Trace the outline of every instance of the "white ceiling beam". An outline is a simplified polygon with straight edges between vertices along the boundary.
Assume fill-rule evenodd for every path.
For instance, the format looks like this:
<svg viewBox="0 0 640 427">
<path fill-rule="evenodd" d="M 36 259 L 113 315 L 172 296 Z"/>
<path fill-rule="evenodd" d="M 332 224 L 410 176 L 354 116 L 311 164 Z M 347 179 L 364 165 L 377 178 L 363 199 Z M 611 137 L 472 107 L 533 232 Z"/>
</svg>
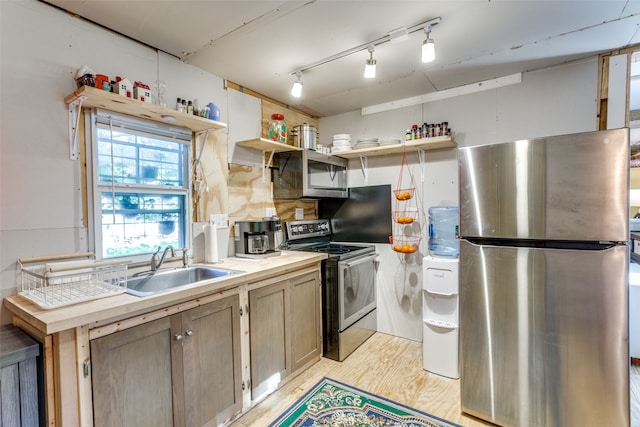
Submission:
<svg viewBox="0 0 640 427">
<path fill-rule="evenodd" d="M 422 95 L 398 100 L 366 107 L 362 108 L 361 114 L 366 115 L 378 113 L 436 101 L 488 90 L 515 84 L 521 83 L 522 79 L 522 73 L 517 73 L 506 76 L 439 91 L 434 92 Z"/>
</svg>

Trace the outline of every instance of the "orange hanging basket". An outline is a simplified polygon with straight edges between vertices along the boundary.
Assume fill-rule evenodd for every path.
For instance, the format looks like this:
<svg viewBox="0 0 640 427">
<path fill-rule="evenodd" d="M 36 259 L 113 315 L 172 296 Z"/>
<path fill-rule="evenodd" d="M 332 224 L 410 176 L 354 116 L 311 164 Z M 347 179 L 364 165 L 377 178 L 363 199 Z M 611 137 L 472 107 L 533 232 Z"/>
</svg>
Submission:
<svg viewBox="0 0 640 427">
<path fill-rule="evenodd" d="M 396 200 L 403 201 L 409 200 L 413 198 L 415 193 L 415 188 L 407 188 L 405 189 L 399 189 L 393 190 Z"/>
<path fill-rule="evenodd" d="M 389 241 L 394 251 L 399 253 L 408 254 L 414 253 L 418 251 L 420 245 L 421 237 L 390 236 Z"/>
<path fill-rule="evenodd" d="M 404 225 L 411 224 L 418 219 L 419 212 L 418 209 L 406 209 L 404 210 L 392 211 L 392 218 L 394 222 L 400 224 Z"/>
</svg>

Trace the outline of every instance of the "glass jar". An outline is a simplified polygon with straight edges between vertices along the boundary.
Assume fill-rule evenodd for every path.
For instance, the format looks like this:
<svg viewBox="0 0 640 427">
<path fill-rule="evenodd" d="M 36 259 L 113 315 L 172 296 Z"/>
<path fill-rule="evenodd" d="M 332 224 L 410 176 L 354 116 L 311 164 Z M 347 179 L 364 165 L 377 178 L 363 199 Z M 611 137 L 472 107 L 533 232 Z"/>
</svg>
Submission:
<svg viewBox="0 0 640 427">
<path fill-rule="evenodd" d="M 269 126 L 269 139 L 273 141 L 285 144 L 287 143 L 287 129 L 286 124 L 284 120 L 284 116 L 280 113 L 272 114 L 271 119 Z"/>
</svg>

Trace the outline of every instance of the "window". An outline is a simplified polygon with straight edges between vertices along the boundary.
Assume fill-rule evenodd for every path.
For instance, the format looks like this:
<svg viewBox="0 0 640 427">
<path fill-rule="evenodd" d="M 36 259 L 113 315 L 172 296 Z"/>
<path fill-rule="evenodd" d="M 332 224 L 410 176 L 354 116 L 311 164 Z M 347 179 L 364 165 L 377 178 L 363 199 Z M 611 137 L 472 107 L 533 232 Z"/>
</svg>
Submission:
<svg viewBox="0 0 640 427">
<path fill-rule="evenodd" d="M 100 110 L 93 110 L 90 116 L 88 130 L 91 143 L 87 146 L 88 160 L 87 169 L 90 205 L 89 214 L 93 250 L 101 259 L 141 256 L 140 260 L 145 260 L 160 247 L 171 245 L 175 248 L 185 248 L 188 240 L 190 195 L 189 180 L 189 150 L 191 139 L 190 131 Z"/>
</svg>

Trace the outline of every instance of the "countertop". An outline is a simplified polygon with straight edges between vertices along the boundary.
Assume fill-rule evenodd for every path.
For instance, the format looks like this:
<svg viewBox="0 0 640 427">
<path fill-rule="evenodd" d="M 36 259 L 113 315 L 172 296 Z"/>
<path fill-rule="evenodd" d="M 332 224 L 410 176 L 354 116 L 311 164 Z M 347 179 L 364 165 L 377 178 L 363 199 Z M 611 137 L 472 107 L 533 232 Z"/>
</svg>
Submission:
<svg viewBox="0 0 640 427">
<path fill-rule="evenodd" d="M 142 314 L 151 311 L 193 300 L 209 295 L 270 278 L 298 271 L 326 259 L 327 255 L 322 253 L 290 251 L 283 251 L 281 255 L 256 260 L 236 257 L 225 258 L 212 266 L 243 271 L 243 273 L 202 282 L 154 295 L 143 297 L 134 296 L 126 293 L 59 308 L 46 310 L 41 308 L 29 300 L 19 295 L 14 295 L 4 299 L 5 307 L 43 334 L 47 335 L 82 326 L 95 324 L 111 319 L 117 320 Z"/>
</svg>

